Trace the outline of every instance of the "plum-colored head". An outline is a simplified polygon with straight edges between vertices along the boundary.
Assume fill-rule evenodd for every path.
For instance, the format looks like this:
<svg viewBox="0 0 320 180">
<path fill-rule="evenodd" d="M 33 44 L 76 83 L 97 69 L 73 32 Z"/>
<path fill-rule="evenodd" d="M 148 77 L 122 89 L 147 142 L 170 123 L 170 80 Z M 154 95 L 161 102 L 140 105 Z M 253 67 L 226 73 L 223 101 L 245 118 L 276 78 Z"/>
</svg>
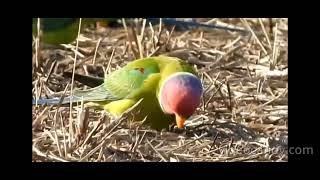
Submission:
<svg viewBox="0 0 320 180">
<path fill-rule="evenodd" d="M 168 77 L 164 82 L 160 89 L 159 100 L 160 105 L 163 111 L 168 114 L 174 114 L 176 118 L 176 121 L 178 128 L 183 128 L 185 120 L 193 114 L 198 106 L 199 106 L 201 97 L 203 92 L 203 88 L 200 79 L 194 75 L 190 73 L 184 72 L 178 72 Z"/>
</svg>

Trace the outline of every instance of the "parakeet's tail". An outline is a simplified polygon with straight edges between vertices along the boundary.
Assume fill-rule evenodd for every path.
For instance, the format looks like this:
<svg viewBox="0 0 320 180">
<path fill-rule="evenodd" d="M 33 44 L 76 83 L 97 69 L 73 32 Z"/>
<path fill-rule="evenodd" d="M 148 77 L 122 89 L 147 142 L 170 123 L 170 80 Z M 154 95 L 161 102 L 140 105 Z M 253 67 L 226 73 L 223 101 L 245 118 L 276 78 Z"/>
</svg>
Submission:
<svg viewBox="0 0 320 180">
<path fill-rule="evenodd" d="M 56 105 L 60 104 L 62 105 L 69 104 L 71 100 L 74 103 L 83 101 L 82 100 L 82 98 L 76 97 L 71 98 L 70 96 L 68 97 L 66 97 L 62 99 L 60 98 L 44 99 L 40 99 L 36 100 L 34 99 L 32 100 L 32 104 L 34 105 L 38 104 L 39 105 Z"/>
<path fill-rule="evenodd" d="M 33 100 L 33 105 L 37 104 L 36 103 L 40 105 L 51 105 L 66 104 L 70 103 L 70 100 L 73 103 L 84 101 L 85 102 L 92 102 L 107 101 L 118 100 L 120 99 L 109 92 L 109 91 L 105 89 L 104 84 L 102 84 L 98 86 L 90 89 L 84 90 L 74 90 L 73 95 L 74 96 L 68 96 L 62 99 L 61 101 L 61 98 L 43 99 L 38 99 L 37 101 Z"/>
</svg>

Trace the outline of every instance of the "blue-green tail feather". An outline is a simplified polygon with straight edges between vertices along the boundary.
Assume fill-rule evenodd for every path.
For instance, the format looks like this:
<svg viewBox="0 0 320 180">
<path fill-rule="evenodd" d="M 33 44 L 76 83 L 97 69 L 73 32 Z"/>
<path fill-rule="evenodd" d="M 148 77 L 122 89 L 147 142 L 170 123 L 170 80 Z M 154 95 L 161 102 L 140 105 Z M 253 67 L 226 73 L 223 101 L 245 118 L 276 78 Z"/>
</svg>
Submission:
<svg viewBox="0 0 320 180">
<path fill-rule="evenodd" d="M 77 102 L 81 102 L 82 100 L 82 98 L 77 97 L 73 97 L 72 100 L 70 96 L 68 97 L 63 98 L 63 100 L 60 98 L 44 99 L 42 98 L 37 100 L 33 99 L 32 102 L 33 105 L 37 105 L 35 104 L 42 105 L 51 105 L 66 104 L 70 103 L 70 101 L 74 103 Z"/>
</svg>

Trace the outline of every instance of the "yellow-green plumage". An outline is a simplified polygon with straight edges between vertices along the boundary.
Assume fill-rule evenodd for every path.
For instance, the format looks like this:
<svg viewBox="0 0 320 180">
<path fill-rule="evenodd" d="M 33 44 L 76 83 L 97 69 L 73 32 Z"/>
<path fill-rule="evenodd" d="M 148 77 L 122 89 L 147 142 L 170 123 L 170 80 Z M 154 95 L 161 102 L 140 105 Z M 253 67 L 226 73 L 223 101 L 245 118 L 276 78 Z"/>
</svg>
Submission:
<svg viewBox="0 0 320 180">
<path fill-rule="evenodd" d="M 163 56 L 159 56 L 157 57 L 152 57 L 136 60 L 117 70 L 105 76 L 104 83 L 97 87 L 87 90 L 77 90 L 73 93 L 75 98 L 78 101 L 82 99 L 86 102 L 89 102 L 85 105 L 101 109 L 103 109 L 116 116 L 120 116 L 122 113 L 135 104 L 141 99 L 143 99 L 137 108 L 139 112 L 135 113 L 134 120 L 141 121 L 145 119 L 145 123 L 158 130 L 164 129 L 168 129 L 169 125 L 175 123 L 175 116 L 166 114 L 163 111 L 159 103 L 159 91 L 166 78 L 171 75 L 178 72 L 188 72 L 197 75 L 194 69 L 178 58 Z"/>
</svg>

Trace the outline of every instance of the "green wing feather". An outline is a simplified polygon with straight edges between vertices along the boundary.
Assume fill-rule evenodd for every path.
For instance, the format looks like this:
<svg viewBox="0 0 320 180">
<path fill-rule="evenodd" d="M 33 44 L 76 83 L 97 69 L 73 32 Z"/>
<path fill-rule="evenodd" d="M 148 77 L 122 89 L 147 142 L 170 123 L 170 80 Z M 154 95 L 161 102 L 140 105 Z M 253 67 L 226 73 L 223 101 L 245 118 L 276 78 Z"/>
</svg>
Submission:
<svg viewBox="0 0 320 180">
<path fill-rule="evenodd" d="M 125 99 L 135 98 L 139 96 L 139 92 L 144 84 L 145 81 L 151 74 L 160 73 L 158 63 L 154 61 L 150 58 L 143 59 L 137 60 L 128 64 L 124 67 L 115 71 L 110 74 L 106 75 L 103 84 L 97 87 L 87 90 L 78 90 L 74 92 L 74 96 L 79 97 L 83 97 L 85 101 L 112 101 L 116 100 Z"/>
<path fill-rule="evenodd" d="M 159 68 L 157 63 L 150 58 L 147 58 L 143 59 L 137 60 L 128 64 L 127 66 L 122 69 L 118 71 L 116 71 L 109 76 L 106 77 L 105 80 L 104 84 L 106 88 L 107 89 L 112 92 L 113 96 L 120 98 L 134 98 L 137 93 L 143 85 L 146 79 L 152 74 L 159 73 Z"/>
</svg>

